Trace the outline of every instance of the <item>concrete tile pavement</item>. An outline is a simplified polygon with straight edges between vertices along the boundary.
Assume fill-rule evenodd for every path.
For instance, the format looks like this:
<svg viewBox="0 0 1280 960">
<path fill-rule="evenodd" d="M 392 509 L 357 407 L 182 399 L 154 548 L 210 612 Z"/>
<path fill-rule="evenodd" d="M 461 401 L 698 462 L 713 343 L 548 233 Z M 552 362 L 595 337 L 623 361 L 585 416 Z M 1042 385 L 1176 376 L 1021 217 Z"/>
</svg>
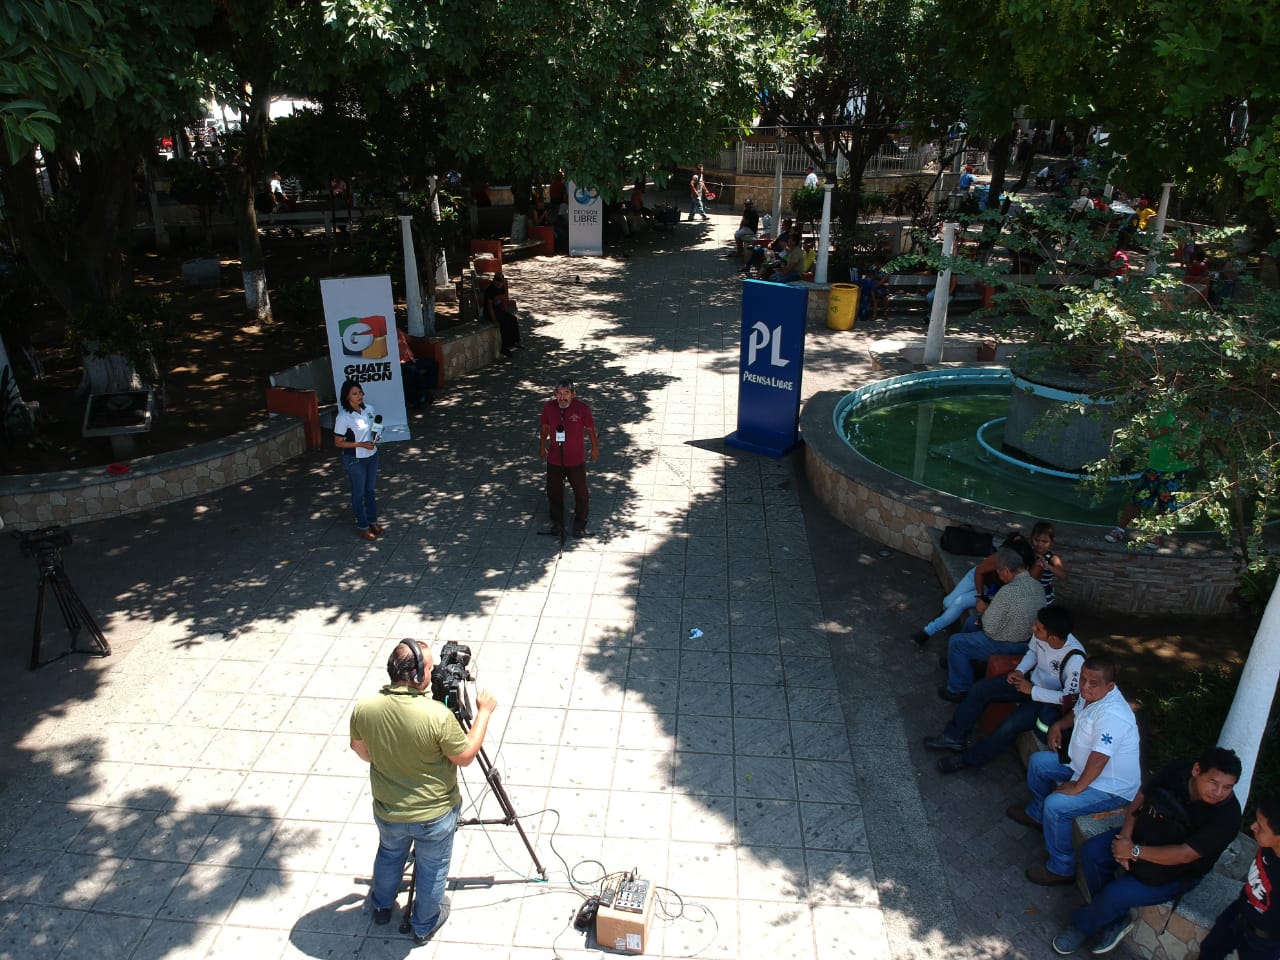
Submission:
<svg viewBox="0 0 1280 960">
<path fill-rule="evenodd" d="M 795 459 L 778 462 L 725 450 L 721 439 L 735 427 L 739 285 L 722 259 L 736 216 L 648 236 L 607 261 L 549 259 L 513 264 L 507 272 L 531 323 L 524 353 L 460 382 L 414 422 L 415 439 L 385 450 L 378 497 L 388 536 L 372 546 L 354 538 L 343 480 L 327 450 L 234 489 L 146 514 L 76 528 L 67 569 L 118 651 L 107 661 L 69 660 L 30 675 L 23 672 L 34 577 L 14 551 L 0 594 L 9 610 L 0 756 L 0 957 L 405 957 L 412 942 L 372 923 L 362 906 L 375 843 L 364 769 L 346 745 L 350 704 L 383 683 L 386 652 L 399 636 L 470 643 L 480 678 L 500 699 L 487 747 L 552 879 L 538 883 L 514 828 L 469 826 L 458 834 L 453 918 L 422 956 L 463 957 L 599 956 L 567 922 L 581 899 L 568 884 L 629 867 L 678 893 L 646 956 L 1043 957 L 1068 897 L 1019 883 L 1032 843 L 999 814 L 1018 781 L 1012 762 L 983 779 L 942 780 L 916 744 L 947 716 L 931 698 L 932 665 L 903 640 L 940 594 L 928 568 L 835 527 L 807 497 Z M 600 423 L 603 455 L 591 472 L 593 538 L 564 545 L 534 534 L 546 512 L 536 454 L 536 413 L 552 382 L 574 377 Z M 849 383 L 866 371 L 862 337 L 811 328 L 804 393 Z M 467 803 L 483 818 L 500 815 L 473 767 L 464 774 Z"/>
</svg>

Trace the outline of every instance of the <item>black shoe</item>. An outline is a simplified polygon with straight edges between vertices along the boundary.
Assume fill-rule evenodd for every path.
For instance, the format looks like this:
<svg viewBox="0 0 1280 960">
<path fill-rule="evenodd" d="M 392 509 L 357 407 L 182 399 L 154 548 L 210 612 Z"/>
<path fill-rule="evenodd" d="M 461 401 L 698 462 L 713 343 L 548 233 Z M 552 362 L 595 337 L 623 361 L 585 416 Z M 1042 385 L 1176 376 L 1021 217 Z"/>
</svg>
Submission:
<svg viewBox="0 0 1280 960">
<path fill-rule="evenodd" d="M 557 536 L 562 536 L 564 532 L 564 527 L 558 524 L 550 523 L 538 531 L 540 535 Z"/>
<path fill-rule="evenodd" d="M 938 696 L 942 699 L 957 704 L 963 702 L 966 697 L 966 692 L 951 692 L 945 684 L 938 687 L 937 692 Z"/>
<path fill-rule="evenodd" d="M 955 753 L 959 753 L 963 751 L 965 747 L 964 741 L 950 737 L 944 734 L 924 738 L 923 743 L 926 749 L 937 751 L 947 751 Z"/>
<path fill-rule="evenodd" d="M 575 527 L 572 533 L 573 537 L 578 538 L 586 537 L 588 533 L 587 529 L 584 525 L 580 527 Z"/>
<path fill-rule="evenodd" d="M 951 754 L 951 755 L 940 757 L 936 763 L 937 768 L 941 773 L 946 774 L 957 772 L 967 767 L 959 754 Z"/>
<path fill-rule="evenodd" d="M 512 350 L 509 348 L 504 348 L 500 351 L 502 355 L 507 358 L 510 358 L 512 354 Z"/>
<path fill-rule="evenodd" d="M 930 639 L 930 635 L 922 630 L 913 634 L 912 638 L 917 645 L 921 647 L 925 646 Z"/>
<path fill-rule="evenodd" d="M 442 900 L 440 905 L 438 917 L 436 922 L 432 929 L 426 934 L 414 934 L 414 942 L 416 946 L 421 946 L 429 942 L 442 927 L 449 917 L 451 908 L 449 899 L 447 897 Z"/>
<path fill-rule="evenodd" d="M 385 925 L 389 923 L 394 908 L 389 907 L 387 908 L 375 908 L 372 912 L 373 922 L 377 925 Z"/>
<path fill-rule="evenodd" d="M 1018 804 L 1013 804 L 1006 808 L 1005 814 L 1007 818 L 1015 822 L 1032 829 L 1040 830 L 1043 826 L 1031 817 L 1026 811 L 1025 806 Z"/>
</svg>

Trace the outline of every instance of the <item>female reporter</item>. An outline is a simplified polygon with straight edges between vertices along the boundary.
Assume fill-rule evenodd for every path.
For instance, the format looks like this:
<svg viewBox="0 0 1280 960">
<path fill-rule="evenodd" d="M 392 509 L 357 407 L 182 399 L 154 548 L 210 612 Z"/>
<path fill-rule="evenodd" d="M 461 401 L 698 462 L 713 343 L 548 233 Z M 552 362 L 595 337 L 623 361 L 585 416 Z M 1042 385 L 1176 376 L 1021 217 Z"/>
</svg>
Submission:
<svg viewBox="0 0 1280 960">
<path fill-rule="evenodd" d="M 350 482 L 353 509 L 360 536 L 367 540 L 373 540 L 384 532 L 378 523 L 375 491 L 378 463 L 376 439 L 382 417 L 376 417 L 373 405 L 364 403 L 364 394 L 359 382 L 347 380 L 342 385 L 339 395 L 340 410 L 335 420 L 334 433 L 335 446 L 342 450 L 343 464 Z"/>
</svg>

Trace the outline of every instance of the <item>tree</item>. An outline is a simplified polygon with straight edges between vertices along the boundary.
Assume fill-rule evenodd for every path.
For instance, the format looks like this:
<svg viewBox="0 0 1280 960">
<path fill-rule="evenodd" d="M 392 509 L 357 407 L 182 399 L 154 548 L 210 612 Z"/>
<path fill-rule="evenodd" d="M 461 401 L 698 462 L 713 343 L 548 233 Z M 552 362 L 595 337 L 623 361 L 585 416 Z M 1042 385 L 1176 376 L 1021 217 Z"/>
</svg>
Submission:
<svg viewBox="0 0 1280 960">
<path fill-rule="evenodd" d="M 937 39 L 933 30 L 932 5 L 914 0 L 882 0 L 872 3 L 852 3 L 845 0 L 813 0 L 806 10 L 816 27 L 802 32 L 792 41 L 799 72 L 793 89 L 771 89 L 762 107 L 762 126 L 779 125 L 804 144 L 818 166 L 840 153 L 848 160 L 850 183 L 840 215 L 847 224 L 856 223 L 862 176 L 868 162 L 889 142 L 908 115 L 923 70 L 930 69 L 927 58 Z"/>
<path fill-rule="evenodd" d="M 28 267 L 73 323 L 91 329 L 101 316 L 113 315 L 130 290 L 127 250 L 131 242 L 136 171 L 141 154 L 150 149 L 155 131 L 195 109 L 201 89 L 194 79 L 173 70 L 173 64 L 191 60 L 195 33 L 207 17 L 207 6 L 197 0 L 176 0 L 159 10 L 120 0 L 72 0 L 61 4 L 16 3 L 4 7 L 6 38 L 19 55 L 3 69 L 20 95 L 16 103 L 39 105 L 23 109 L 10 102 L 4 114 L 6 154 L 0 162 L 0 180 L 9 220 Z M 132 385 L 136 374 L 127 362 L 99 365 L 86 385 L 97 390 Z M 47 199 L 41 189 L 42 174 L 47 177 L 54 193 Z M 93 343 L 81 341 L 88 355 L 96 355 Z"/>
<path fill-rule="evenodd" d="M 787 37 L 798 29 L 795 1 L 731 3 L 722 0 L 596 5 L 588 13 L 555 0 L 502 0 L 478 7 L 449 6 L 442 16 L 441 31 L 467 40 L 433 80 L 430 91 L 449 139 L 438 152 L 452 154 L 463 167 L 476 163 L 493 175 L 512 180 L 564 169 L 569 178 L 616 198 L 637 172 L 662 172 L 714 150 L 752 118 L 758 84 L 782 84 L 791 67 L 783 58 Z"/>
</svg>

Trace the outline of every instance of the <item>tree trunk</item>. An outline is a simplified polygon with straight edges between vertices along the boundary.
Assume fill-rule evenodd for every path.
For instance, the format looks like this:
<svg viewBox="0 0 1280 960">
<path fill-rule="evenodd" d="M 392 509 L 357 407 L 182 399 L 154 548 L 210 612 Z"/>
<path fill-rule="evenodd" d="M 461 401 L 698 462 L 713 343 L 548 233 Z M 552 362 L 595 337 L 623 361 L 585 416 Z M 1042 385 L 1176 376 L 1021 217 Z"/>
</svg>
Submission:
<svg viewBox="0 0 1280 960">
<path fill-rule="evenodd" d="M 1004 186 L 1005 176 L 1008 164 L 1009 152 L 1013 137 L 1012 133 L 1007 132 L 995 138 L 990 149 L 989 155 L 990 183 L 987 202 L 987 209 L 999 209 L 999 198 Z"/>
<path fill-rule="evenodd" d="M 266 143 L 272 85 L 268 66 L 264 76 L 253 78 L 250 83 L 252 92 L 243 126 L 244 138 L 240 153 L 227 168 L 226 177 L 229 197 L 235 222 L 237 241 L 245 294 L 246 310 L 260 324 L 269 323 L 272 318 L 263 254 L 256 219 L 254 188 L 266 157 Z"/>
</svg>

